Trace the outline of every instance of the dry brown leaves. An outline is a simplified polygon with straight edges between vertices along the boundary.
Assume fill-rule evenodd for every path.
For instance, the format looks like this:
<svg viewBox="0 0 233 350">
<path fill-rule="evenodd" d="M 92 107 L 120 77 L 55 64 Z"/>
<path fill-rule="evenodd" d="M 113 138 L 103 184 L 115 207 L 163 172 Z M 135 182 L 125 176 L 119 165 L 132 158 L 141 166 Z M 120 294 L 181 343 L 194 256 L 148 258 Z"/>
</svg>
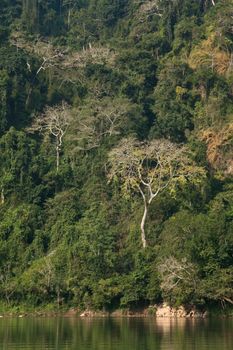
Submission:
<svg viewBox="0 0 233 350">
<path fill-rule="evenodd" d="M 207 158 L 209 162 L 213 169 L 220 172 L 222 176 L 233 176 L 233 121 L 219 130 L 209 129 L 202 131 L 201 135 L 201 139 L 206 142 L 207 148 Z"/>
</svg>

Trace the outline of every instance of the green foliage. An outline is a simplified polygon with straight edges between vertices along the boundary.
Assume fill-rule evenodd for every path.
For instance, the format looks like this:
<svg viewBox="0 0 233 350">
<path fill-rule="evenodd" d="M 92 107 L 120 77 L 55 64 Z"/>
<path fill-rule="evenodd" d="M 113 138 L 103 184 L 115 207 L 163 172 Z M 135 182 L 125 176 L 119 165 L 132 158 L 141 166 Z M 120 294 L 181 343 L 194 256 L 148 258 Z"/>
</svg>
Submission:
<svg viewBox="0 0 233 350">
<path fill-rule="evenodd" d="M 156 303 L 165 300 L 173 304 L 189 304 L 232 303 L 233 222 L 232 161 L 233 80 L 232 61 L 233 38 L 232 31 L 232 0 L 217 1 L 187 0 L 141 1 L 127 0 L 1 0 L 0 5 L 0 293 L 0 298 L 10 305 L 24 303 L 33 306 L 56 304 L 59 309 L 65 304 L 83 308 L 108 309 L 138 307 Z M 109 170 L 108 155 L 118 148 L 124 139 L 134 139 L 137 145 L 134 157 L 143 156 L 138 170 L 143 171 L 145 195 L 150 187 L 147 183 L 160 162 L 156 149 L 145 158 L 144 146 L 161 142 L 165 145 L 173 143 L 174 147 L 165 161 L 175 156 L 174 149 L 188 149 L 190 162 L 188 172 L 193 174 L 192 181 L 185 171 L 174 186 L 170 186 L 150 205 L 146 226 L 148 245 L 142 252 L 139 237 L 139 225 L 142 214 L 141 202 L 137 192 L 128 194 L 128 181 L 122 195 L 120 179 L 109 183 L 107 177 Z M 56 170 L 56 155 L 52 133 L 43 133 L 44 123 L 38 133 L 30 134 L 33 122 L 47 110 L 52 111 L 62 103 L 69 108 L 70 119 L 62 139 L 62 146 L 58 144 L 59 166 Z M 139 173 L 129 166 L 129 148 L 126 144 L 118 170 L 125 166 L 134 189 L 139 185 Z M 207 174 L 208 179 L 197 176 L 197 169 L 202 169 L 202 175 Z M 161 174 L 157 178 L 157 185 L 162 181 Z M 163 180 L 169 176 L 163 171 Z M 48 123 L 46 131 L 52 126 Z"/>
<path fill-rule="evenodd" d="M 178 213 L 170 218 L 167 222 L 160 236 L 161 242 L 160 255 L 168 257 L 173 256 L 180 260 L 187 258 L 194 264 L 197 269 L 197 275 L 198 277 L 196 290 L 194 296 L 198 300 L 208 299 L 212 292 L 213 300 L 224 300 L 225 297 L 230 299 L 232 296 L 229 292 L 230 275 L 231 274 L 233 241 L 232 240 L 232 221 L 231 217 L 232 199 L 232 191 L 226 191 L 217 196 L 210 204 L 207 214 L 194 214 L 186 211 Z M 218 283 L 213 283 L 214 278 L 222 272 L 222 279 L 218 279 Z M 183 287 L 183 293 L 186 293 L 186 288 Z M 170 291 L 170 296 L 173 295 L 173 291 Z"/>
<path fill-rule="evenodd" d="M 39 82 L 36 76 L 36 67 L 38 63 L 34 57 L 24 51 L 13 46 L 1 46 L 0 51 L 0 72 L 1 96 L 0 100 L 1 106 L 1 124 L 3 123 L 5 129 L 0 130 L 0 132 L 5 130 L 11 126 L 20 127 L 27 125 L 30 119 L 29 114 L 41 108 L 42 105 L 45 101 L 44 93 L 46 90 L 43 79 Z"/>
<path fill-rule="evenodd" d="M 188 132 L 193 129 L 193 122 L 192 118 L 193 111 L 193 107 L 195 103 L 195 96 L 193 96 L 191 80 L 191 72 L 188 66 L 183 64 L 173 64 L 169 62 L 159 74 L 159 80 L 155 90 L 155 105 L 154 110 L 156 117 L 155 127 L 152 130 L 152 134 L 159 135 L 170 138 L 175 141 L 184 141 L 187 133 Z"/>
<path fill-rule="evenodd" d="M 0 88 L 1 92 L 0 103 L 0 114 L 0 131 L 1 133 L 5 131 L 7 124 L 7 88 L 8 76 L 6 71 L 2 70 L 0 72 Z"/>
</svg>

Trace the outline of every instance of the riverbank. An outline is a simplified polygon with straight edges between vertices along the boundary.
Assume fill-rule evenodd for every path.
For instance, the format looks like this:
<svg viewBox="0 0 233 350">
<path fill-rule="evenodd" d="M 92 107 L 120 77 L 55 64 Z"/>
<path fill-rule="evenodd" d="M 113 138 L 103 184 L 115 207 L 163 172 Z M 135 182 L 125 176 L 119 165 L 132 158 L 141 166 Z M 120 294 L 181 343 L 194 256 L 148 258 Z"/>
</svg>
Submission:
<svg viewBox="0 0 233 350">
<path fill-rule="evenodd" d="M 152 305 L 146 308 L 136 309 L 118 309 L 113 311 L 97 310 L 83 310 L 74 307 L 70 308 L 66 306 L 58 308 L 52 304 L 47 305 L 43 307 L 30 307 L 23 305 L 16 305 L 12 306 L 0 305 L 0 318 L 7 317 L 17 317 L 21 318 L 26 317 L 69 317 L 92 318 L 105 318 L 109 317 L 111 318 L 124 317 L 129 318 L 138 317 L 173 318 L 197 318 L 220 317 L 233 317 L 233 307 L 227 306 L 224 308 L 216 306 L 208 307 L 202 309 L 194 307 L 186 306 L 173 307 L 166 303 L 163 303 L 158 305 Z"/>
</svg>

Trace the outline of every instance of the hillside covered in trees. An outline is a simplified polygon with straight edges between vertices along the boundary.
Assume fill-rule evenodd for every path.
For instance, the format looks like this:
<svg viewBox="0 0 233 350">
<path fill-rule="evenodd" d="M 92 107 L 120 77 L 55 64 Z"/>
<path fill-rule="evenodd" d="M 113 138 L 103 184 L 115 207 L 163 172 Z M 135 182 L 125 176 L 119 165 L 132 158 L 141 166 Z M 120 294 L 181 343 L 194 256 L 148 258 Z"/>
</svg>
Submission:
<svg viewBox="0 0 233 350">
<path fill-rule="evenodd" d="M 233 0 L 1 0 L 0 5 L 0 269 L 0 304 L 9 307 L 23 304 L 32 307 L 51 305 L 55 307 L 71 306 L 83 309 L 102 309 L 131 308 L 156 304 L 163 300 L 173 305 L 193 305 L 203 307 L 219 305 L 223 307 L 233 304 L 233 61 Z"/>
</svg>

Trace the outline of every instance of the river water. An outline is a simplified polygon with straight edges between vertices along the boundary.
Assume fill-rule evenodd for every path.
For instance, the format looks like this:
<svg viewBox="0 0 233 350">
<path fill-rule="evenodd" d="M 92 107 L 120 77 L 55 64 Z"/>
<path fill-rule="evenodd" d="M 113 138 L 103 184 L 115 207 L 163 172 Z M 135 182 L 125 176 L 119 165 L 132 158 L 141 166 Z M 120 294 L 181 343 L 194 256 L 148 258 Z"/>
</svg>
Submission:
<svg viewBox="0 0 233 350">
<path fill-rule="evenodd" d="M 67 318 L 0 318 L 0 350 L 7 350 L 17 349 L 26 350 L 55 350 L 121 350 L 229 350 L 233 350 L 233 319 L 208 319 L 192 320 L 180 319 L 176 320 L 172 319 L 126 319 L 122 318 L 116 319 L 89 319 Z"/>
</svg>

